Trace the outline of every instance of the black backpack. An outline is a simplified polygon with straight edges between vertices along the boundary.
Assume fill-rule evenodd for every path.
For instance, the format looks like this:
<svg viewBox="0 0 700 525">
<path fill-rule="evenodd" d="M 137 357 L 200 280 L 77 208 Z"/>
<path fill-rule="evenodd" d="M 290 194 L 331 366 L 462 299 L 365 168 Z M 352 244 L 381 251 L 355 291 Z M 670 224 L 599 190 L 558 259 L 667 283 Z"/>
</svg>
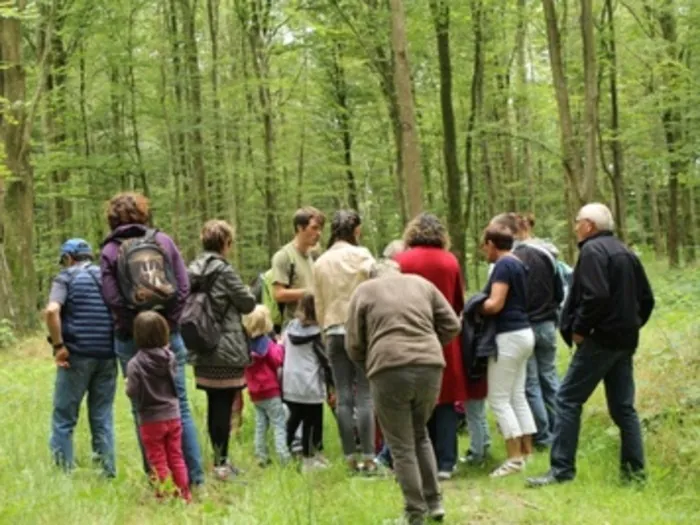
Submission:
<svg viewBox="0 0 700 525">
<path fill-rule="evenodd" d="M 205 265 L 202 278 L 195 282 L 185 303 L 180 322 L 180 331 L 186 347 L 193 352 L 200 354 L 206 354 L 214 352 L 220 343 L 222 330 L 220 321 L 216 317 L 212 304 L 210 293 L 214 283 L 225 267 L 223 264 L 221 269 L 204 278 L 207 268 L 214 259 L 210 259 Z"/>
<path fill-rule="evenodd" d="M 142 237 L 120 238 L 114 240 L 120 245 L 117 260 L 117 276 L 120 292 L 127 308 L 138 312 L 148 310 L 165 310 L 174 304 L 177 298 L 178 286 L 170 256 L 167 252 L 156 240 L 157 229 L 147 229 Z"/>
</svg>

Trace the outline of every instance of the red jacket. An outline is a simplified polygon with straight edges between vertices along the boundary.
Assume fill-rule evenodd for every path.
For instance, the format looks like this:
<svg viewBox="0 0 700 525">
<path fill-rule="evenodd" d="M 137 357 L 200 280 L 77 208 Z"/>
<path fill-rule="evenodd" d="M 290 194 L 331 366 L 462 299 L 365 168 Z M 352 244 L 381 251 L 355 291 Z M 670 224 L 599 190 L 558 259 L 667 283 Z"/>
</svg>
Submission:
<svg viewBox="0 0 700 525">
<path fill-rule="evenodd" d="M 458 261 L 449 251 L 434 247 L 415 247 L 396 255 L 395 260 L 400 266 L 403 273 L 410 273 L 420 275 L 434 284 L 442 293 L 454 309 L 459 317 L 462 313 L 464 305 L 464 283 Z M 444 370 L 441 391 L 437 404 L 463 402 L 469 398 L 480 399 L 485 397 L 486 384 L 468 386 L 464 372 L 461 348 L 461 338 L 457 337 L 443 348 L 446 365 Z"/>
<path fill-rule="evenodd" d="M 281 396 L 281 390 L 278 372 L 284 361 L 284 349 L 267 336 L 261 336 L 250 341 L 249 346 L 253 362 L 245 371 L 245 377 L 251 399 L 253 403 Z"/>
</svg>

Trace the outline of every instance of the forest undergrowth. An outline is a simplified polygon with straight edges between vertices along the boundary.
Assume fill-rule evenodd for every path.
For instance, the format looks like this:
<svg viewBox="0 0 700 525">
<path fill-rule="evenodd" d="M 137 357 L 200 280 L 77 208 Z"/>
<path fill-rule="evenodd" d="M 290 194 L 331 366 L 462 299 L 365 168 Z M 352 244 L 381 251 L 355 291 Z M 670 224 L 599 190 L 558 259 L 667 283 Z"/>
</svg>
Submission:
<svg viewBox="0 0 700 525">
<path fill-rule="evenodd" d="M 247 399 L 242 432 L 232 440 L 232 459 L 245 470 L 244 482 L 223 484 L 211 479 L 189 507 L 178 501 L 158 503 L 152 498 L 143 475 L 128 402 L 120 382 L 115 410 L 118 478 L 105 482 L 91 465 L 88 427 L 83 410 L 76 437 L 77 469 L 70 477 L 59 472 L 49 462 L 48 440 L 54 369 L 44 337 L 38 335 L 0 353 L 0 523 L 55 524 L 233 523 L 240 524 L 377 524 L 400 516 L 402 499 L 398 487 L 392 478 L 375 480 L 348 477 L 342 464 L 337 433 L 331 413 L 326 413 L 325 442 L 332 469 L 304 476 L 292 468 L 259 470 L 253 459 L 253 412 Z M 636 359 L 637 401 L 644 431 L 650 481 L 643 488 L 621 485 L 617 471 L 619 443 L 618 431 L 607 414 L 602 386 L 584 409 L 578 461 L 579 475 L 574 483 L 538 490 L 525 489 L 523 475 L 493 480 L 487 474 L 505 455 L 492 420 L 492 462 L 480 469 L 461 466 L 454 480 L 443 483 L 448 523 L 615 523 L 697 523 L 700 518 L 700 382 L 700 324 L 696 318 L 700 302 L 700 269 L 668 272 L 663 264 L 649 264 L 648 269 L 657 299 L 657 307 L 644 333 Z M 207 462 L 212 455 L 205 437 L 206 410 L 204 394 L 195 390 L 189 369 L 190 398 Z M 547 454 L 539 453 L 524 475 L 543 473 L 549 464 Z M 570 352 L 561 343 L 558 362 L 563 375 L 570 358 Z M 460 453 L 467 448 L 468 436 L 460 437 Z"/>
</svg>

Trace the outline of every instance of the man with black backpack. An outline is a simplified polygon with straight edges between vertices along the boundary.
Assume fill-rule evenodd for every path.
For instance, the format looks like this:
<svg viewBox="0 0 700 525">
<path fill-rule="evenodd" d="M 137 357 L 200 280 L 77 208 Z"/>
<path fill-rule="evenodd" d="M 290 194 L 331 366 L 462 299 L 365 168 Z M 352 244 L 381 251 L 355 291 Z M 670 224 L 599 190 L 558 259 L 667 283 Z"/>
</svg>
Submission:
<svg viewBox="0 0 700 525">
<path fill-rule="evenodd" d="M 177 359 L 176 385 L 180 408 L 183 430 L 182 446 L 191 484 L 198 485 L 204 483 L 204 475 L 199 444 L 187 397 L 185 371 L 187 352 L 180 331 L 180 319 L 189 291 L 189 283 L 186 266 L 177 247 L 171 238 L 163 232 L 150 228 L 150 212 L 148 198 L 136 193 L 121 193 L 111 199 L 108 206 L 107 217 L 111 232 L 102 244 L 101 264 L 103 297 L 114 315 L 115 327 L 115 350 L 125 375 L 127 362 L 136 354 L 132 330 L 136 314 L 146 310 L 155 310 L 165 317 L 170 326 L 170 348 Z M 143 461 L 145 471 L 150 474 L 151 470 L 144 456 Z M 132 405 L 132 410 L 136 422 L 136 411 Z M 143 448 L 137 432 L 142 452 Z"/>
<path fill-rule="evenodd" d="M 112 317 L 101 295 L 100 270 L 93 262 L 92 248 L 84 239 L 70 239 L 61 246 L 60 263 L 63 268 L 53 282 L 45 314 L 46 325 L 49 332 L 48 342 L 52 345 L 57 372 L 53 402 L 52 427 L 50 446 L 56 463 L 67 470 L 74 468 L 74 458 L 72 436 L 78 421 L 80 405 L 86 394 L 89 423 L 92 436 L 93 458 L 100 463 L 105 476 L 112 479 L 115 475 L 113 405 L 116 387 L 117 368 L 114 350 Z"/>
</svg>

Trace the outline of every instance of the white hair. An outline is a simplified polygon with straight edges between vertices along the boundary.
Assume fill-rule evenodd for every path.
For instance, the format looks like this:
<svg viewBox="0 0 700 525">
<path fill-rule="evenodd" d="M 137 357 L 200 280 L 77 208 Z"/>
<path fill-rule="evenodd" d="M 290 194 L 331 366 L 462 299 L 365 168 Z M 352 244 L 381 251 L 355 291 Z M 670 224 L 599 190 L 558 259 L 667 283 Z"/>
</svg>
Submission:
<svg viewBox="0 0 700 525">
<path fill-rule="evenodd" d="M 606 230 L 611 231 L 614 229 L 614 220 L 610 209 L 605 205 L 601 203 L 589 203 L 580 209 L 575 220 L 587 220 L 594 224 L 597 230 L 602 231 Z"/>
<path fill-rule="evenodd" d="M 394 240 L 389 243 L 385 248 L 382 254 L 384 258 L 389 259 L 393 259 L 397 255 L 402 252 L 406 250 L 406 246 L 403 240 Z"/>
<path fill-rule="evenodd" d="M 369 273 L 369 277 L 372 279 L 395 274 L 401 273 L 400 267 L 398 263 L 390 259 L 380 259 L 374 263 Z"/>
</svg>

